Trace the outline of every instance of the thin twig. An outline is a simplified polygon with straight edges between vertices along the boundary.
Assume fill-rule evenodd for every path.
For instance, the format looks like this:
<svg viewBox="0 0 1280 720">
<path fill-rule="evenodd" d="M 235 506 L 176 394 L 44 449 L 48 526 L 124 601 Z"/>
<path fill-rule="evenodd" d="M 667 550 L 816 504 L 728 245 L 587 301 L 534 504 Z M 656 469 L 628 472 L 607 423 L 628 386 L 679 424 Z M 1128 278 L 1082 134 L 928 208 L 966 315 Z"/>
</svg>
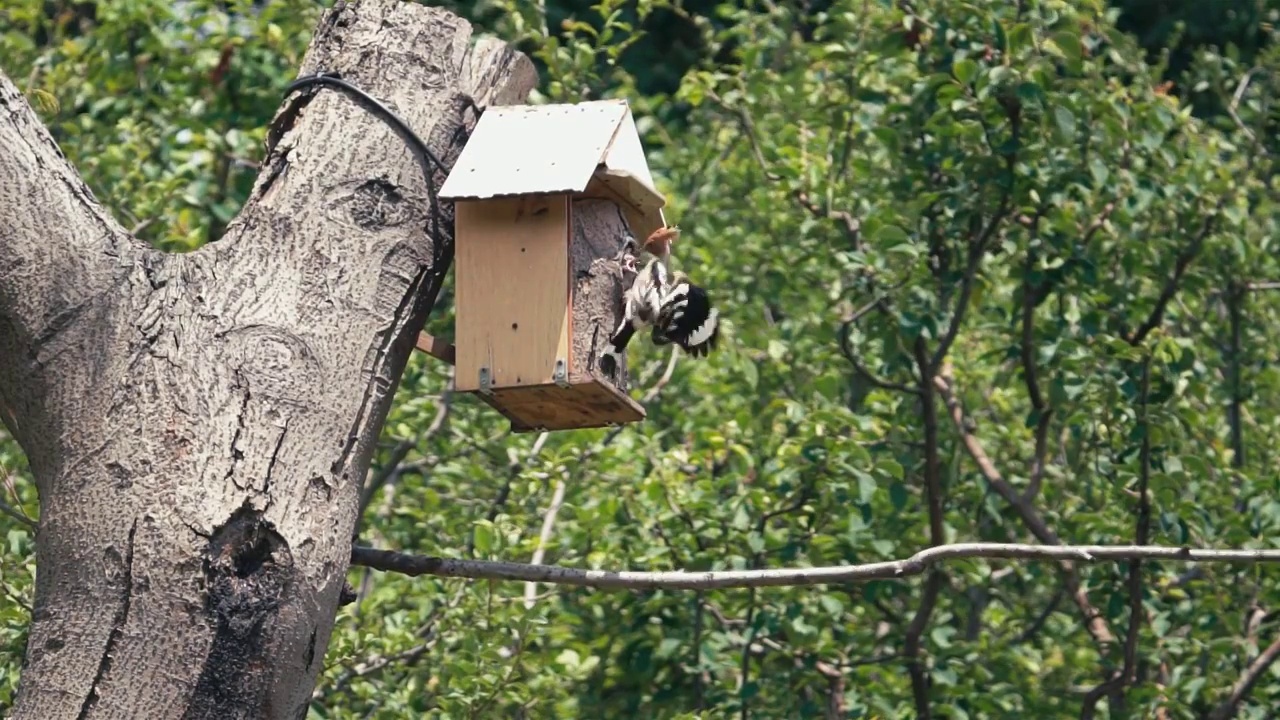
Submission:
<svg viewBox="0 0 1280 720">
<path fill-rule="evenodd" d="M 848 211 L 827 209 L 811 199 L 810 195 L 803 189 L 795 189 L 791 194 L 792 198 L 803 208 L 816 218 L 832 220 L 838 222 L 852 248 L 856 250 L 861 248 L 861 221 Z M 752 152 L 765 178 L 771 182 L 778 182 L 783 178 L 771 169 L 763 151 L 753 119 L 745 108 L 730 106 L 720 95 L 708 92 L 708 97 L 722 109 L 735 115 Z"/>
<path fill-rule="evenodd" d="M 567 477 L 562 476 L 555 486 L 550 504 L 545 512 L 538 542 L 531 560 L 531 565 L 540 565 L 545 557 L 545 550 L 551 539 L 556 518 L 562 505 L 567 488 Z M 641 400 L 641 404 L 647 404 L 657 399 L 672 377 L 678 360 L 678 350 L 673 347 L 664 373 L 646 392 Z M 624 428 L 620 426 L 609 433 L 598 445 L 582 455 L 577 464 L 579 468 L 591 457 L 600 452 L 615 440 Z M 525 608 L 531 608 L 536 600 L 537 586 L 535 582 L 528 582 L 524 588 Z M 540 437 L 535 447 L 540 448 L 544 438 Z"/>
<path fill-rule="evenodd" d="M 149 218 L 136 223 L 129 231 L 130 234 L 136 237 L 155 222 L 155 218 Z"/>
<path fill-rule="evenodd" d="M 402 439 L 395 445 L 387 461 L 377 473 L 372 476 L 362 489 L 359 501 L 358 517 L 363 517 L 371 501 L 376 494 L 392 477 L 398 473 L 405 459 L 416 444 L 412 439 Z"/>
<path fill-rule="evenodd" d="M 932 381 L 939 367 L 930 361 L 924 337 L 918 337 L 915 345 L 916 359 L 921 380 L 919 391 L 921 398 L 925 454 L 924 480 L 930 531 L 929 536 L 931 544 L 936 546 L 945 543 L 945 532 L 941 478 L 941 461 L 939 455 L 939 431 L 937 418 L 936 393 L 937 389 Z"/>
<path fill-rule="evenodd" d="M 916 388 L 884 379 L 874 373 L 863 364 L 854 351 L 850 340 L 851 328 L 856 318 L 843 321 L 838 332 L 838 343 L 841 353 L 850 364 L 858 375 L 871 384 L 881 389 L 908 394 L 920 395 L 920 390 Z M 876 307 L 882 300 L 877 300 L 865 307 Z"/>
<path fill-rule="evenodd" d="M 751 649 L 760 626 L 754 622 L 758 599 L 755 588 L 750 588 L 748 608 L 745 624 L 747 629 L 743 641 L 743 652 L 740 665 L 739 680 L 737 690 L 741 694 L 743 689 L 750 680 L 750 669 Z M 744 694 L 740 714 L 741 720 L 749 720 L 749 712 L 750 704 L 749 699 Z"/>
<path fill-rule="evenodd" d="M 509 455 L 508 478 L 503 487 L 499 492 L 486 515 L 487 519 L 491 522 L 495 520 L 505 504 L 509 496 L 512 482 L 541 452 L 549 438 L 549 432 L 541 432 L 522 461 L 513 453 Z"/>
<path fill-rule="evenodd" d="M 20 497 L 10 474 L 5 467 L 0 466 L 0 476 L 6 489 L 16 504 L 12 506 L 0 499 L 0 511 L 34 530 L 38 530 L 38 523 L 22 510 L 20 504 Z"/>
<path fill-rule="evenodd" d="M 1039 493 L 1046 470 L 1047 437 L 1054 410 L 1046 400 L 1040 383 L 1034 349 L 1034 310 L 1051 292 L 1053 283 L 1046 280 L 1034 286 L 1030 283 L 1036 258 L 1035 251 L 1029 249 L 1024 270 L 1024 276 L 1021 339 L 1021 359 L 1026 387 L 1037 417 L 1034 452 L 1028 485 L 1023 494 L 1023 501 L 1031 503 Z M 1108 202 L 1083 232 L 1082 245 L 1087 246 L 1096 234 L 1105 224 L 1115 208 L 1115 202 Z M 1042 213 L 1038 212 L 1030 221 L 1032 232 L 1036 232 Z"/>
<path fill-rule="evenodd" d="M 939 435 L 936 390 L 931 381 L 938 369 L 931 360 L 924 337 L 917 337 L 914 349 L 920 381 L 918 392 L 920 397 L 924 447 L 924 490 L 928 514 L 930 546 L 937 547 L 945 544 L 945 531 L 939 449 Z M 903 655 L 907 660 L 917 717 L 926 720 L 932 716 L 929 696 L 929 675 L 920 657 L 923 634 L 927 628 L 942 588 L 942 574 L 935 569 L 926 580 L 919 605 L 905 632 Z"/>
<path fill-rule="evenodd" d="M 920 575 L 938 562 L 973 558 L 1088 562 L 1142 559 L 1162 561 L 1231 563 L 1236 564 L 1280 563 L 1280 550 L 1210 549 L 1168 546 L 1100 545 L 1039 545 L 1008 543 L 955 543 L 926 549 L 906 559 L 853 565 L 728 571 L 634 571 L 588 570 L 551 565 L 537 565 L 499 561 L 467 560 L 410 554 L 364 547 L 353 547 L 352 564 L 412 576 L 424 575 L 483 580 L 519 581 L 621 590 L 654 589 L 698 589 L 806 586 L 862 582 L 879 579 L 897 579 Z"/>
<path fill-rule="evenodd" d="M 551 538 L 555 521 L 559 511 L 562 507 L 567 487 L 567 480 L 563 477 L 558 479 L 549 505 L 544 516 L 538 542 L 531 559 L 531 564 L 536 565 L 542 564 L 547 546 Z M 534 604 L 534 598 L 537 593 L 537 583 L 530 582 L 525 585 L 524 591 L 526 608 L 531 608 Z"/>
<path fill-rule="evenodd" d="M 1125 338 L 1129 344 L 1136 346 L 1142 343 L 1150 332 L 1160 325 L 1169 302 L 1174 296 L 1187 269 L 1200 252 L 1204 242 L 1215 226 L 1218 216 L 1216 211 L 1205 218 L 1201 228 L 1175 260 L 1173 271 L 1167 279 L 1154 307 L 1146 320 L 1132 333 Z M 1225 195 L 1218 203 L 1220 208 L 1225 203 Z"/>
<path fill-rule="evenodd" d="M 425 432 L 416 439 L 406 439 L 399 441 L 392 451 L 391 456 L 381 470 L 368 481 L 362 489 L 359 506 L 359 517 L 363 516 L 373 498 L 381 488 L 395 481 L 401 470 L 401 466 L 410 451 L 416 447 L 420 447 L 442 429 L 451 411 L 453 403 L 453 395 L 451 390 L 444 390 L 435 416 Z M 449 370 L 450 379 L 446 382 L 451 382 L 453 370 Z"/>
<path fill-rule="evenodd" d="M 1059 588 L 1055 593 L 1050 601 L 1046 606 L 1026 628 L 1018 635 L 1013 644 L 1018 645 L 1028 642 L 1036 636 L 1043 628 L 1046 624 L 1048 620 L 1056 610 L 1064 594 L 1063 590 Z"/>
<path fill-rule="evenodd" d="M 714 169 L 720 169 L 737 146 L 733 139 L 724 141 L 723 146 L 715 156 L 702 165 L 699 169 L 686 183 L 693 188 L 685 198 L 683 213 L 684 217 L 696 217 L 696 212 L 702 197 L 701 193 L 705 187 L 719 187 L 715 182 L 704 182 L 704 175 Z"/>
<path fill-rule="evenodd" d="M 1002 190 L 997 208 L 990 218 L 988 223 L 978 235 L 969 237 L 968 256 L 959 294 L 956 300 L 947 329 L 934 351 L 931 365 L 935 368 L 941 367 L 958 335 L 968 309 L 977 274 L 997 232 L 1012 210 L 1014 188 L 1016 183 L 1017 150 L 1003 154 L 1009 180 Z M 1019 142 L 1021 124 L 1020 115 L 1007 108 L 1012 145 L 1016 148 Z M 989 148 L 995 153 L 996 149 L 988 135 L 987 140 Z"/>
<path fill-rule="evenodd" d="M 1208 720 L 1227 720 L 1235 715 L 1238 706 L 1275 661 L 1280 657 L 1280 638 L 1278 638 L 1259 655 L 1248 667 L 1234 686 L 1226 699 L 1208 715 Z"/>
<path fill-rule="evenodd" d="M 1047 436 L 1054 409 L 1046 402 L 1039 380 L 1034 344 L 1034 315 L 1039 287 L 1033 286 L 1031 281 L 1036 255 L 1034 251 L 1028 250 L 1024 273 L 1020 352 L 1024 381 L 1032 406 L 1036 413 L 1035 443 L 1029 483 L 1023 495 L 1024 500 L 1030 502 L 1038 495 L 1045 471 Z"/>
<path fill-rule="evenodd" d="M 694 687 L 694 705 L 700 714 L 705 707 L 705 693 L 706 673 L 702 666 L 702 658 L 704 615 L 705 606 L 702 593 L 696 593 L 694 599 L 695 606 L 692 645 L 693 659 L 692 663 Z"/>
<path fill-rule="evenodd" d="M 964 274 L 962 277 L 960 291 L 955 302 L 947 329 L 934 351 L 932 365 L 936 367 L 940 366 L 957 337 L 970 304 L 974 283 L 983 258 L 986 253 L 986 245 L 994 229 L 1008 211 L 1008 195 L 1002 201 L 1000 210 L 980 239 L 971 241 Z"/>
<path fill-rule="evenodd" d="M 389 655 L 374 654 L 362 661 L 348 667 L 328 685 L 319 684 L 313 689 L 312 700 L 317 702 L 327 694 L 335 694 L 344 690 L 353 680 L 374 674 L 392 665 L 411 664 L 431 649 L 439 639 L 437 628 L 447 612 L 456 609 L 466 592 L 466 587 L 459 587 L 447 601 L 433 612 L 417 629 L 414 634 L 417 638 L 422 638 L 423 642 L 403 651 Z"/>
<path fill-rule="evenodd" d="M 1090 691 L 1084 699 L 1081 716 L 1082 720 L 1093 719 L 1097 702 L 1104 696 L 1112 694 L 1122 704 L 1126 688 L 1137 680 L 1137 647 L 1143 621 L 1143 587 L 1140 558 L 1130 560 L 1127 581 L 1129 597 L 1129 620 L 1124 643 L 1122 669 Z M 1151 508 L 1149 493 L 1151 450 L 1149 415 L 1150 375 L 1150 357 L 1143 362 L 1140 386 L 1140 420 L 1142 432 L 1136 519 L 1135 524 L 1135 545 L 1145 546 L 1149 537 Z"/>
<path fill-rule="evenodd" d="M 38 529 L 37 523 L 18 510 L 12 507 L 3 501 L 0 501 L 0 512 L 27 526 L 34 531 Z"/>
<path fill-rule="evenodd" d="M 1242 384 L 1243 329 L 1245 310 L 1244 306 L 1249 295 L 1242 289 L 1238 282 L 1233 280 L 1229 284 L 1224 296 L 1228 312 L 1229 334 L 1227 353 L 1227 368 L 1230 399 L 1227 412 L 1232 452 L 1231 464 L 1233 468 L 1244 469 L 1246 459 L 1243 426 L 1243 416 L 1245 399 Z"/>
<path fill-rule="evenodd" d="M 861 221 L 846 211 L 824 209 L 821 205 L 811 199 L 807 192 L 797 189 L 792 194 L 795 200 L 814 217 L 820 219 L 827 219 L 839 222 L 852 249 L 861 250 Z"/>
<path fill-rule="evenodd" d="M 1256 140 L 1255 134 L 1238 114 L 1238 107 L 1246 90 L 1250 83 L 1254 74 L 1261 69 L 1256 67 L 1251 69 L 1243 75 L 1232 97 L 1231 102 L 1226 105 L 1227 112 L 1240 131 L 1244 133 L 1252 142 Z"/>
<path fill-rule="evenodd" d="M 987 455 L 979 439 L 967 429 L 963 410 L 952 386 L 949 369 L 944 367 L 943 372 L 933 380 L 941 393 L 966 450 L 977 465 L 990 487 L 998 494 L 1018 513 L 1027 529 L 1043 544 L 1062 545 L 1061 541 L 1030 502 L 1023 499 L 1005 479 Z M 1063 569 L 1067 588 L 1084 618 L 1088 631 L 1103 652 L 1116 639 L 1100 612 L 1092 605 L 1079 581 L 1078 575 L 1070 563 L 1063 563 Z"/>
</svg>

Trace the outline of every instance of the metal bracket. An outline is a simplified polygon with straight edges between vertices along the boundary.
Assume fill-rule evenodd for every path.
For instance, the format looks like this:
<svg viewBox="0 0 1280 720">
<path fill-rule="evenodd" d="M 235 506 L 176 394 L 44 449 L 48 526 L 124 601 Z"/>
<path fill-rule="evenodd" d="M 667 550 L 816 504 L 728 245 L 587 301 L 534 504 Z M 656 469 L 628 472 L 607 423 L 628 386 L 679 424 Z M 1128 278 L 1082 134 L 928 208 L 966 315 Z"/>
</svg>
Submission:
<svg viewBox="0 0 1280 720">
<path fill-rule="evenodd" d="M 563 388 L 570 387 L 567 375 L 567 364 L 564 359 L 558 358 L 555 362 L 552 379 L 555 384 Z"/>
<path fill-rule="evenodd" d="M 489 367 L 483 366 L 479 368 L 478 376 L 479 374 L 479 392 L 486 395 L 492 396 L 492 386 Z"/>
</svg>

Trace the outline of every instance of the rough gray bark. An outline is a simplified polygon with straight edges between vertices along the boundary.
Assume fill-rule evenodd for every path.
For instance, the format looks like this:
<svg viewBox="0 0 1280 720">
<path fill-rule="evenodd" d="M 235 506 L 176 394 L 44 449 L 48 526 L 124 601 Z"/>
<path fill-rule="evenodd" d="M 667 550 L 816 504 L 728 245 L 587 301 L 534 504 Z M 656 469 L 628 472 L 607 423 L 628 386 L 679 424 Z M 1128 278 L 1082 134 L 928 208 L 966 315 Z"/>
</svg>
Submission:
<svg viewBox="0 0 1280 720">
<path fill-rule="evenodd" d="M 623 270 L 620 263 L 613 259 L 630 231 L 619 205 L 611 201 L 599 199 L 580 199 L 573 202 L 572 211 L 573 230 L 569 250 L 574 302 L 572 310 L 574 377 L 595 377 L 610 383 L 624 393 L 628 391 L 630 379 L 626 357 L 622 358 L 616 378 L 605 376 L 598 368 L 598 358 L 623 315 L 623 297 L 625 290 L 635 279 L 635 274 Z"/>
<path fill-rule="evenodd" d="M 181 256 L 158 253 L 128 235 L 97 203 L 8 78 L 0 74 L 0 417 L 28 455 L 41 500 L 35 608 L 14 718 L 303 718 L 329 637 L 349 559 L 358 492 L 395 387 L 447 267 L 433 261 L 433 241 L 451 258 L 453 238 L 428 236 L 429 196 L 420 171 L 403 143 L 385 126 L 336 90 L 291 95 L 273 122 L 267 160 L 251 197 L 219 242 Z M 357 0 L 330 10 L 320 22 L 300 74 L 334 70 L 391 106 L 451 165 L 476 118 L 467 97 L 480 106 L 521 102 L 537 81 L 532 64 L 499 42 L 472 43 L 469 24 L 444 11 L 391 0 Z"/>
</svg>

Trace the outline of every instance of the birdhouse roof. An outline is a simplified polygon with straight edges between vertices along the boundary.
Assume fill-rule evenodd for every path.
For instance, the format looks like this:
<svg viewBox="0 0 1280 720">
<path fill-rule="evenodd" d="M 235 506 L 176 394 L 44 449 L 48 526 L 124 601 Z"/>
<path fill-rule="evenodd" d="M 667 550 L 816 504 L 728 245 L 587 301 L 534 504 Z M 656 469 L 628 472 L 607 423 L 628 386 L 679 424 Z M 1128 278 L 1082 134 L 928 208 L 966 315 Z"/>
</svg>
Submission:
<svg viewBox="0 0 1280 720">
<path fill-rule="evenodd" d="M 666 224 L 661 212 L 666 200 L 654 187 L 635 123 L 625 98 L 568 104 L 496 106 L 486 108 L 439 193 L 443 200 L 476 200 L 523 195 L 566 193 L 581 196 L 610 198 L 622 205 L 634 235 L 642 238 Z"/>
</svg>

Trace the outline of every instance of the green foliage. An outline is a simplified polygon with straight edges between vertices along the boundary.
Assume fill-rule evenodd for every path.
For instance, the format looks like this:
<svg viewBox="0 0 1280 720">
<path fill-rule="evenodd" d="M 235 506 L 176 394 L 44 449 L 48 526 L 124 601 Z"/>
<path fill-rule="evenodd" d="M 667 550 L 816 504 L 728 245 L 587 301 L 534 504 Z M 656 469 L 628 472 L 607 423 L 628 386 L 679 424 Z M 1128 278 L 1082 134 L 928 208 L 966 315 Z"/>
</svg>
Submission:
<svg viewBox="0 0 1280 720">
<path fill-rule="evenodd" d="M 259 10 L 250 2 L 126 0 L 90 4 L 11 0 L 0 11 L 0 57 L 5 58 L 5 69 L 33 101 L 57 141 L 74 160 L 93 191 L 126 224 L 159 247 L 176 251 L 190 250 L 219 235 L 251 189 L 265 136 L 266 123 L 279 105 L 282 90 L 294 76 L 321 7 L 303 2 L 267 3 Z"/>
<path fill-rule="evenodd" d="M 1280 49 L 1260 40 L 1246 53 L 1196 44 L 1179 77 L 1223 111 L 1203 117 L 1161 85 L 1169 68 L 1116 26 L 1117 12 L 1099 1 L 953 2 L 710 5 L 702 15 L 663 0 L 574 6 L 507 1 L 459 8 L 527 49 L 547 72 L 538 102 L 626 96 L 637 111 L 658 183 L 684 233 L 676 262 L 708 288 L 727 316 L 724 346 L 710 361 L 680 360 L 644 423 L 621 430 L 556 433 L 538 448 L 477 401 L 449 396 L 447 371 L 419 354 L 411 361 L 376 460 L 362 541 L 422 553 L 528 562 L 539 546 L 545 513 L 564 484 L 544 561 L 577 567 L 705 570 L 861 563 L 906 557 L 939 540 L 1043 542 L 1026 510 L 1065 543 L 1135 543 L 1140 487 L 1150 490 L 1150 543 L 1215 547 L 1274 547 L 1280 522 L 1273 449 L 1280 438 L 1280 382 L 1270 346 L 1280 327 L 1280 304 L 1263 283 L 1280 281 L 1274 164 Z M 1087 690 L 1119 670 L 1132 605 L 1126 565 L 1093 564 L 1068 575 L 1055 564 L 976 560 L 945 565 L 936 584 L 917 579 L 832 587 L 747 590 L 610 592 L 540 586 L 530 608 L 519 585 L 351 573 L 360 601 L 340 611 L 312 718 L 491 717 L 915 717 L 918 692 L 945 718 L 1079 716 Z M 90 7 L 16 0 L 0 14 L 0 56 L 99 197 L 158 246 L 188 250 L 216 234 L 249 192 L 265 127 L 300 59 L 319 10 L 301 0 L 266 4 L 108 0 Z M 1098 716 L 1197 718 L 1219 703 L 1277 629 L 1248 619 L 1280 604 L 1275 568 L 1142 564 L 1136 683 Z M 31 591 L 31 537 L 2 515 L 7 540 L 0 589 L 19 601 L 0 605 L 0 644 L 14 652 L 0 668 L 0 706 L 13 690 Z M 670 94 L 635 68 L 674 17 L 684 29 L 679 50 L 692 66 Z M 1260 718 L 1280 701 L 1275 669 L 1254 686 L 1238 717 Z M 37 511 L 25 468 L 11 443 L 0 448 L 25 512 Z M 631 354 L 647 388 L 662 374 L 667 356 L 641 343 Z M 1117 641 L 1098 642 L 1074 599 L 1077 585 Z M 913 688 L 912 661 L 930 684 Z M 445 309 L 432 322 L 447 333 Z"/>
</svg>

